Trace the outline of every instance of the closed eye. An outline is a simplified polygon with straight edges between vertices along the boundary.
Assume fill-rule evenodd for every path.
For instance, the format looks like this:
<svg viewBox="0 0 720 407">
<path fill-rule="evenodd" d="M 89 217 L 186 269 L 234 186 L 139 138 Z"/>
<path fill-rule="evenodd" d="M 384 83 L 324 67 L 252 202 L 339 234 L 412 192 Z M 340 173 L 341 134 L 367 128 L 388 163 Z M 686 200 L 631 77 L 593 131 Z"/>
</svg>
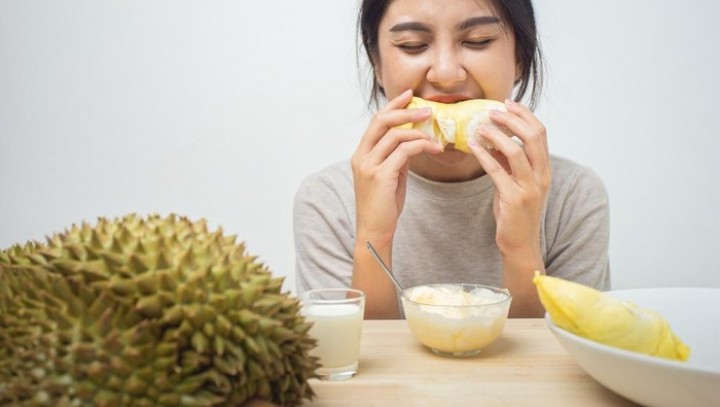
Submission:
<svg viewBox="0 0 720 407">
<path fill-rule="evenodd" d="M 476 40 L 467 40 L 463 42 L 463 46 L 464 45 L 472 49 L 483 49 L 487 47 L 491 44 L 494 39 L 480 39 Z"/>
<path fill-rule="evenodd" d="M 429 46 L 425 43 L 417 42 L 410 42 L 408 43 L 404 43 L 396 44 L 396 46 L 405 52 L 410 54 L 417 53 L 424 51 Z"/>
</svg>

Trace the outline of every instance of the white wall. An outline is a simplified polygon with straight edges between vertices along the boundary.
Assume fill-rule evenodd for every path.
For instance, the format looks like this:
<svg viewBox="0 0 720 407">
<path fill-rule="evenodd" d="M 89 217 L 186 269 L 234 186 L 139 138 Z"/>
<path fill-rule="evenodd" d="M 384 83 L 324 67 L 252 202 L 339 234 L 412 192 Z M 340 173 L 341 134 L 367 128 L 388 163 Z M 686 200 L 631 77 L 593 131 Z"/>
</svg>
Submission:
<svg viewBox="0 0 720 407">
<path fill-rule="evenodd" d="M 357 1 L 321 0 L 232 1 L 180 0 L 0 0 L 0 247 L 43 237 L 76 222 L 131 212 L 174 212 L 202 218 L 247 242 L 249 249 L 279 275 L 287 275 L 286 288 L 294 291 L 291 211 L 294 190 L 304 175 L 330 163 L 350 156 L 365 126 L 364 93 L 356 68 L 354 27 Z M 552 151 L 592 166 L 606 181 L 612 204 L 611 256 L 615 288 L 654 286 L 720 286 L 720 161 L 715 158 L 720 147 L 719 81 L 720 7 L 712 0 L 695 0 L 671 6 L 657 1 L 536 1 L 548 67 L 546 98 L 537 113 L 547 124 Z"/>
</svg>

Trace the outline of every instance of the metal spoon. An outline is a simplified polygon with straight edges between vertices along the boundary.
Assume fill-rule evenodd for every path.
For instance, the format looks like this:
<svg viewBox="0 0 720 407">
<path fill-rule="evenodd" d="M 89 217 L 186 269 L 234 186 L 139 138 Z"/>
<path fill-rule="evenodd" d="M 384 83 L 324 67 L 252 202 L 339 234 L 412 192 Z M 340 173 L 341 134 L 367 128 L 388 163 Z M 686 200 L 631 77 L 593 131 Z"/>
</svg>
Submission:
<svg viewBox="0 0 720 407">
<path fill-rule="evenodd" d="M 407 297 L 404 290 L 400 285 L 393 274 L 388 266 L 384 262 L 379 255 L 375 249 L 369 241 L 366 241 L 366 245 L 368 249 L 371 253 L 375 259 L 390 278 L 403 297 Z"/>
</svg>

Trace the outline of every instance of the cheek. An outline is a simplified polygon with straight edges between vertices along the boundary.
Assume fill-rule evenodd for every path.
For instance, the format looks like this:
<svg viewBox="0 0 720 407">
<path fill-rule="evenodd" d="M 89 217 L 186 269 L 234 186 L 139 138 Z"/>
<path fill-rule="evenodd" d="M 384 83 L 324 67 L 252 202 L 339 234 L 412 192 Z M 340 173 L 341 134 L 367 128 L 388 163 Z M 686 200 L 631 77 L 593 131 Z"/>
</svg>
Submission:
<svg viewBox="0 0 720 407">
<path fill-rule="evenodd" d="M 516 79 L 516 65 L 513 58 L 508 57 L 504 55 L 498 55 L 496 58 L 484 59 L 473 64 L 472 75 L 475 80 L 483 90 L 486 98 L 500 100 L 511 97 Z"/>
<path fill-rule="evenodd" d="M 391 99 L 408 89 L 417 89 L 425 78 L 425 69 L 422 61 L 388 57 L 384 59 L 379 74 L 378 79 L 385 90 L 388 99 Z"/>
<path fill-rule="evenodd" d="M 504 91 L 507 99 L 512 97 L 512 92 L 514 88 L 517 79 L 517 72 L 515 64 L 508 66 L 502 81 L 504 85 Z"/>
</svg>

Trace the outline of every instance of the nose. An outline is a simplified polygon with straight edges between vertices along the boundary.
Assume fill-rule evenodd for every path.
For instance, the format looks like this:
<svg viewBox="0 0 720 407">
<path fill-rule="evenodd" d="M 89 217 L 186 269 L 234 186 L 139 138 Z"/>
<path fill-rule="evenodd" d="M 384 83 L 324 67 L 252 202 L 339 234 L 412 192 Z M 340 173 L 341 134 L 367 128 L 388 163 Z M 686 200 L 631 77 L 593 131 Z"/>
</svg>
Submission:
<svg viewBox="0 0 720 407">
<path fill-rule="evenodd" d="M 448 88 L 467 79 L 467 72 L 463 64 L 460 51 L 451 46 L 437 48 L 432 57 L 431 65 L 426 76 L 428 81 L 441 88 Z"/>
</svg>

